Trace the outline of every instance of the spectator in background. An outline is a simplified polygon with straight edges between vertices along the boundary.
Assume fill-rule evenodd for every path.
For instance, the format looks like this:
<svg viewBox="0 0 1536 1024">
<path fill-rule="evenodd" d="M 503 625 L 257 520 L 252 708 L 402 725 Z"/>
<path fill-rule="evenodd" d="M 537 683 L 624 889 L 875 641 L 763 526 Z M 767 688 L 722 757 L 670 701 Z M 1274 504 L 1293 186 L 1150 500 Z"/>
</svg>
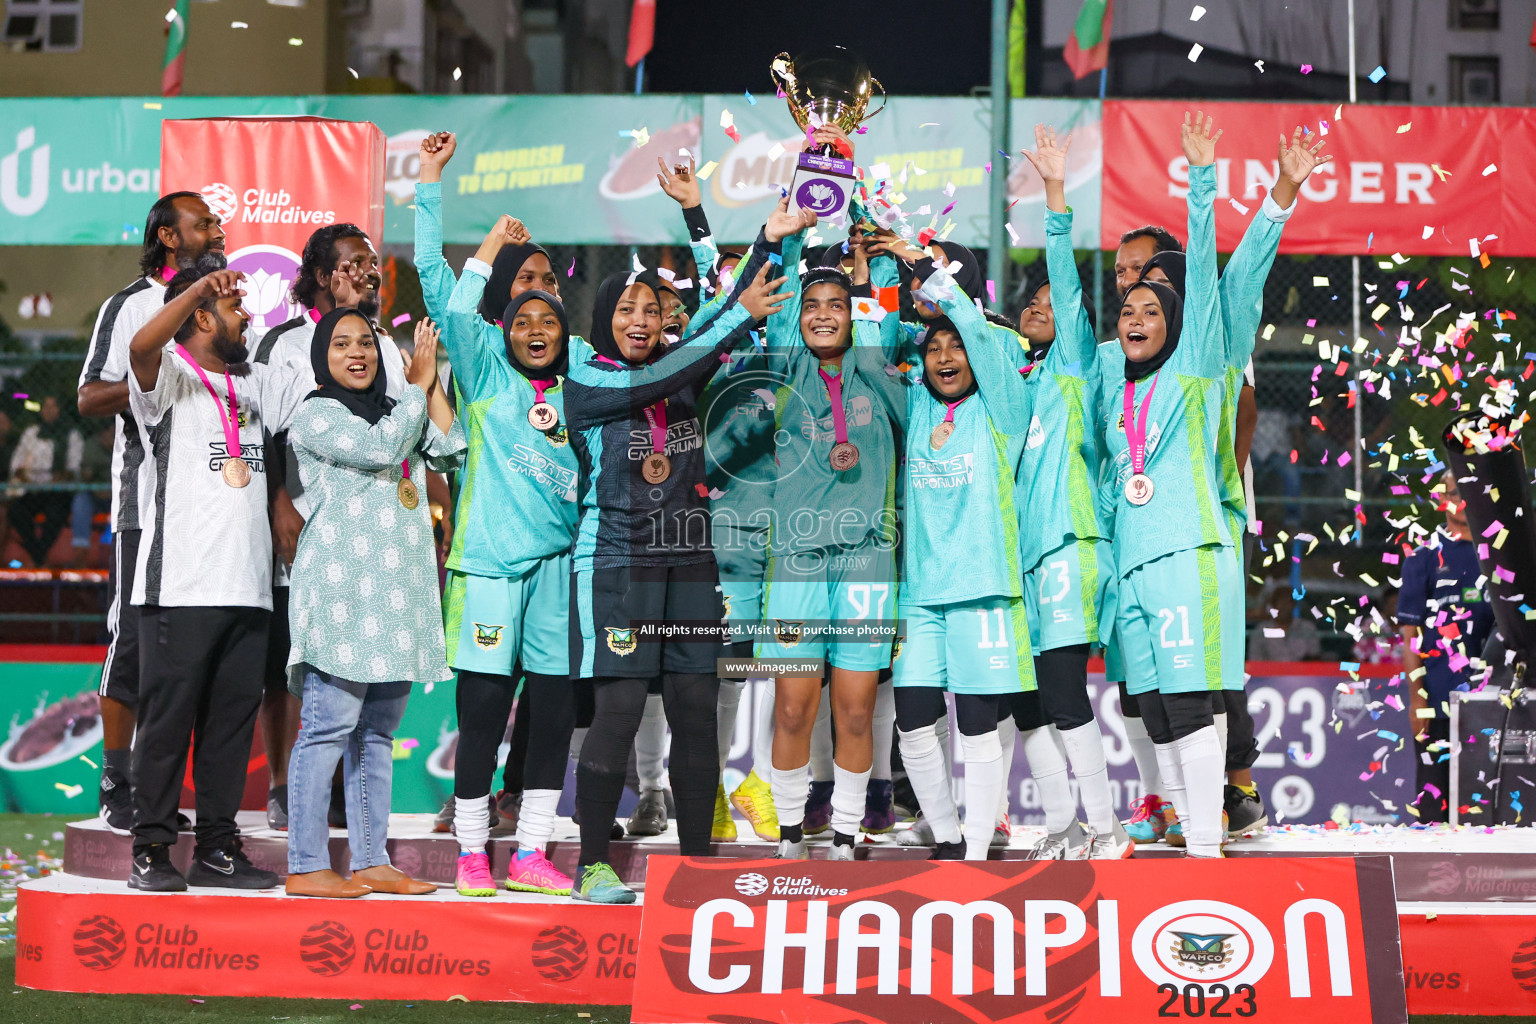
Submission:
<svg viewBox="0 0 1536 1024">
<path fill-rule="evenodd" d="M 1398 591 L 1389 587 L 1384 589 L 1370 613 L 1362 618 L 1362 631 L 1353 649 L 1353 660 L 1363 664 L 1380 664 L 1401 660 L 1404 644 L 1395 627 L 1398 613 Z"/>
<path fill-rule="evenodd" d="M 45 484 L 66 482 L 78 478 L 84 445 L 80 433 L 61 418 L 61 407 L 56 397 L 49 395 L 41 398 L 39 421 L 26 429 L 17 443 L 10 460 L 10 479 L 13 484 Z M 24 550 L 35 566 L 42 566 L 69 516 L 71 499 L 67 492 L 48 490 L 21 491 L 9 506 L 8 517 Z"/>
<path fill-rule="evenodd" d="M 7 411 L 0 410 L 0 465 L 8 467 L 12 458 L 16 447 L 19 441 L 12 418 Z"/>
<path fill-rule="evenodd" d="M 1281 584 L 1271 592 L 1257 626 L 1257 631 L 1249 640 L 1248 659 L 1254 661 L 1305 661 L 1319 659 L 1322 653 L 1319 635 L 1315 625 L 1305 617 L 1297 616 L 1294 595 L 1287 585 Z"/>
<path fill-rule="evenodd" d="M 1454 473 L 1446 471 L 1437 490 L 1444 488 L 1440 508 L 1445 511 L 1445 523 L 1404 561 L 1396 619 L 1404 641 L 1403 664 L 1408 676 L 1410 706 L 1419 754 L 1417 810 L 1421 821 L 1446 821 L 1449 774 L 1449 696 L 1452 689 L 1468 690 L 1472 673 L 1471 659 L 1479 657 L 1494 627 L 1493 611 L 1482 588 L 1483 576 Z"/>
<path fill-rule="evenodd" d="M 110 422 L 84 441 L 79 477 L 80 482 L 102 484 L 104 489 L 98 491 L 76 490 L 71 503 L 71 542 L 76 556 L 73 565 L 78 568 L 86 563 L 91 548 L 94 517 L 98 508 L 110 509 L 111 495 L 110 491 L 115 425 Z"/>
</svg>

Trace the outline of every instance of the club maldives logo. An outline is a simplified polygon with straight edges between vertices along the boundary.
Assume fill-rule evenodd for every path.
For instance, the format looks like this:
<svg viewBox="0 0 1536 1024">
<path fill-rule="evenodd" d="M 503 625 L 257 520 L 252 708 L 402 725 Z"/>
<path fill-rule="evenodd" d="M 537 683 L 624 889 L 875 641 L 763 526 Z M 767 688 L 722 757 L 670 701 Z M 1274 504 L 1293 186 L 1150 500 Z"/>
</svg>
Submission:
<svg viewBox="0 0 1536 1024">
<path fill-rule="evenodd" d="M 117 921 L 107 915 L 96 915 L 81 919 L 73 935 L 74 951 L 82 966 L 95 971 L 105 971 L 116 967 L 123 957 L 127 948 L 127 935 Z"/>
<path fill-rule="evenodd" d="M 239 203 L 234 189 L 225 182 L 212 182 L 199 190 L 210 210 L 222 223 L 230 222 L 238 209 Z"/>
<path fill-rule="evenodd" d="M 300 960 L 312 973 L 330 978 L 346 972 L 356 958 L 356 943 L 351 931 L 339 922 L 327 920 L 310 926 L 299 940 Z"/>
<path fill-rule="evenodd" d="M 532 946 L 532 965 L 545 980 L 561 983 L 572 981 L 582 973 L 588 962 L 588 944 L 582 934 L 574 928 L 566 925 L 557 925 L 546 928 L 539 932 Z"/>
<path fill-rule="evenodd" d="M 767 891 L 769 884 L 768 879 L 762 874 L 755 872 L 747 872 L 738 876 L 734 883 L 735 890 L 742 895 L 751 896 L 760 896 Z"/>
<path fill-rule="evenodd" d="M 274 327 L 299 315 L 304 308 L 291 300 L 290 290 L 298 272 L 300 260 L 297 255 L 280 246 L 260 244 L 243 247 L 228 256 L 228 268 L 245 273 L 243 306 L 251 317 L 251 331 L 258 337 Z"/>
<path fill-rule="evenodd" d="M 1218 901 L 1190 900 L 1163 906 L 1144 919 L 1136 930 L 1131 944 L 1136 963 L 1147 977 L 1160 983 L 1253 984 L 1263 977 L 1273 960 L 1274 944 L 1267 928 L 1256 916 L 1237 906 Z"/>
<path fill-rule="evenodd" d="M 817 177 L 808 179 L 796 188 L 795 197 L 796 204 L 801 208 L 809 210 L 822 217 L 838 207 L 842 193 L 840 188 L 830 179 Z"/>
<path fill-rule="evenodd" d="M 1536 938 L 1531 938 L 1517 947 L 1511 959 L 1511 972 L 1513 980 L 1526 992 L 1536 993 Z"/>
</svg>

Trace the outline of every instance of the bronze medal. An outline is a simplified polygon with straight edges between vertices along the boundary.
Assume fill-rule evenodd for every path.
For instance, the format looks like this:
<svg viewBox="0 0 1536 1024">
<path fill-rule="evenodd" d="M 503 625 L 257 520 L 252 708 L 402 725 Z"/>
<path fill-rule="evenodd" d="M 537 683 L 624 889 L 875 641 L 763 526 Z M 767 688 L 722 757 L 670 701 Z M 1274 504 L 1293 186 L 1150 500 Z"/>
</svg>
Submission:
<svg viewBox="0 0 1536 1024">
<path fill-rule="evenodd" d="M 559 426 L 559 416 L 557 411 L 551 403 L 540 401 L 533 405 L 528 412 L 528 422 L 536 429 L 547 434 Z"/>
<path fill-rule="evenodd" d="M 645 457 L 641 466 L 643 478 L 650 484 L 658 484 L 664 481 L 670 476 L 671 470 L 670 460 L 665 454 L 654 452 Z"/>
<path fill-rule="evenodd" d="M 408 479 L 400 479 L 397 488 L 398 495 L 402 505 L 408 510 L 413 510 L 417 508 L 419 503 L 419 492 L 417 486 Z"/>
<path fill-rule="evenodd" d="M 231 457 L 225 463 L 220 471 L 225 483 L 229 486 L 237 489 L 246 487 L 250 482 L 252 473 L 249 465 L 242 457 Z"/>
<path fill-rule="evenodd" d="M 836 472 L 845 472 L 856 466 L 859 460 L 859 452 L 856 446 L 850 442 L 845 441 L 836 444 L 832 447 L 829 458 L 830 465 Z"/>
<path fill-rule="evenodd" d="M 1149 503 L 1153 496 L 1155 488 L 1152 479 L 1144 473 L 1135 473 L 1127 481 L 1124 489 L 1128 502 L 1135 506 L 1143 506 Z"/>
<path fill-rule="evenodd" d="M 930 447 L 936 450 L 942 448 L 954 431 L 954 423 L 949 421 L 945 421 L 938 424 L 933 430 L 930 436 Z"/>
</svg>

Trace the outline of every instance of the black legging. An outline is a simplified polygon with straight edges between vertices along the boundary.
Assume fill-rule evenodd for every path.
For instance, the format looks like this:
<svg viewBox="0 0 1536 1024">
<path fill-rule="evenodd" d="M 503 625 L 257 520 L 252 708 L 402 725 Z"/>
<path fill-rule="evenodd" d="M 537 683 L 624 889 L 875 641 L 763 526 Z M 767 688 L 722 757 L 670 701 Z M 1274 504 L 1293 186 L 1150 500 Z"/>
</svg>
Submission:
<svg viewBox="0 0 1536 1024">
<path fill-rule="evenodd" d="M 1226 718 L 1227 746 L 1226 770 L 1230 772 L 1248 769 L 1256 762 L 1259 752 L 1256 741 L 1254 720 L 1249 710 L 1246 691 L 1234 690 L 1222 690 L 1221 695 Z"/>
<path fill-rule="evenodd" d="M 943 688 L 929 686 L 902 686 L 895 689 L 896 724 L 900 732 L 912 732 L 931 727 L 946 715 Z M 978 694 L 956 693 L 954 702 L 957 724 L 962 735 L 969 736 L 983 735 L 996 730 L 999 717 L 1000 694 Z"/>
<path fill-rule="evenodd" d="M 1043 713 L 1050 722 L 1063 732 L 1092 723 L 1095 719 L 1087 688 L 1087 669 L 1090 653 L 1090 646 L 1085 643 L 1055 648 L 1037 653 L 1034 658 L 1035 675 Z"/>
<path fill-rule="evenodd" d="M 1219 705 L 1221 694 L 1207 691 L 1186 693 L 1162 693 L 1153 691 L 1138 695 L 1137 702 L 1148 733 L 1155 744 L 1169 744 L 1190 735 L 1202 728 L 1214 725 L 1213 710 L 1213 698 Z"/>
<path fill-rule="evenodd" d="M 672 735 L 669 757 L 669 772 L 675 804 L 680 851 L 683 856 L 709 856 L 716 792 L 719 782 L 716 706 L 719 682 L 715 675 L 666 673 L 662 677 L 662 694 L 666 718 Z M 581 820 L 581 867 L 608 861 L 610 834 L 624 786 L 628 759 L 642 716 L 651 681 L 643 678 L 602 678 L 593 680 L 594 715 L 578 760 L 576 801 Z"/>
<path fill-rule="evenodd" d="M 530 686 L 525 684 L 522 699 L 517 701 L 509 743 L 509 750 L 503 769 L 503 790 L 515 796 L 520 795 L 525 787 L 525 764 L 528 759 L 531 717 L 530 710 Z"/>
<path fill-rule="evenodd" d="M 472 799 L 485 796 L 495 773 L 498 747 L 503 739 L 515 689 L 515 677 L 461 670 L 458 674 L 456 702 L 460 731 L 455 764 L 455 798 Z M 523 782 L 528 789 L 562 789 L 571 735 L 575 722 L 575 702 L 572 682 L 566 676 L 525 673 L 523 697 L 529 722 L 527 751 L 524 759 Z"/>
</svg>

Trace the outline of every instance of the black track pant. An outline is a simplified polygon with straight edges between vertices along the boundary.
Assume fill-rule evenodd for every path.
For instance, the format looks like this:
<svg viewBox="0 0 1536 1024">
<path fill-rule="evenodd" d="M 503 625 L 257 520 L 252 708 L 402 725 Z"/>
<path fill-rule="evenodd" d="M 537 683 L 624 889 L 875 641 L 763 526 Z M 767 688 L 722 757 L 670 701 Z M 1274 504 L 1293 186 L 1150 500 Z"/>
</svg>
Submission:
<svg viewBox="0 0 1536 1024">
<path fill-rule="evenodd" d="M 896 728 L 902 732 L 912 732 L 931 727 L 946 715 L 943 688 L 928 686 L 902 686 L 895 689 Z M 957 724 L 962 735 L 971 736 L 983 735 L 996 730 L 999 719 L 999 705 L 1003 695 L 956 693 L 954 697 Z"/>
<path fill-rule="evenodd" d="M 1148 734 L 1155 744 L 1167 744 L 1190 735 L 1202 728 L 1214 725 L 1213 708 L 1221 699 L 1220 693 L 1203 692 L 1185 693 L 1160 693 L 1155 691 L 1139 695 L 1137 700 Z"/>
<path fill-rule="evenodd" d="M 199 848 L 222 848 L 239 834 L 236 817 L 244 791 L 256 717 L 262 696 L 270 611 L 248 607 L 143 607 L 140 616 L 140 708 L 132 758 L 134 785 L 134 849 L 136 853 L 153 844 L 175 844 L 177 837 L 176 817 L 189 744 L 193 743 L 193 779 L 196 796 L 196 835 Z"/>
<path fill-rule="evenodd" d="M 460 732 L 455 764 L 455 798 L 472 799 L 486 796 L 496 769 L 498 747 L 504 737 L 515 690 L 514 677 L 461 670 L 458 674 L 456 701 Z M 565 676 L 526 673 L 519 719 L 528 718 L 528 743 L 521 776 L 528 789 L 558 789 L 563 786 L 570 739 L 575 721 L 575 703 L 571 680 Z"/>
<path fill-rule="evenodd" d="M 715 675 L 666 673 L 661 677 L 665 714 L 672 736 L 669 758 L 669 772 L 677 813 L 680 852 L 686 856 L 709 856 L 715 797 L 719 781 L 716 709 L 719 681 Z M 593 679 L 594 715 L 578 760 L 576 798 L 581 820 L 581 867 L 608 861 L 610 832 L 624 787 L 626 768 L 650 687 L 649 678 L 606 678 Z"/>
</svg>

